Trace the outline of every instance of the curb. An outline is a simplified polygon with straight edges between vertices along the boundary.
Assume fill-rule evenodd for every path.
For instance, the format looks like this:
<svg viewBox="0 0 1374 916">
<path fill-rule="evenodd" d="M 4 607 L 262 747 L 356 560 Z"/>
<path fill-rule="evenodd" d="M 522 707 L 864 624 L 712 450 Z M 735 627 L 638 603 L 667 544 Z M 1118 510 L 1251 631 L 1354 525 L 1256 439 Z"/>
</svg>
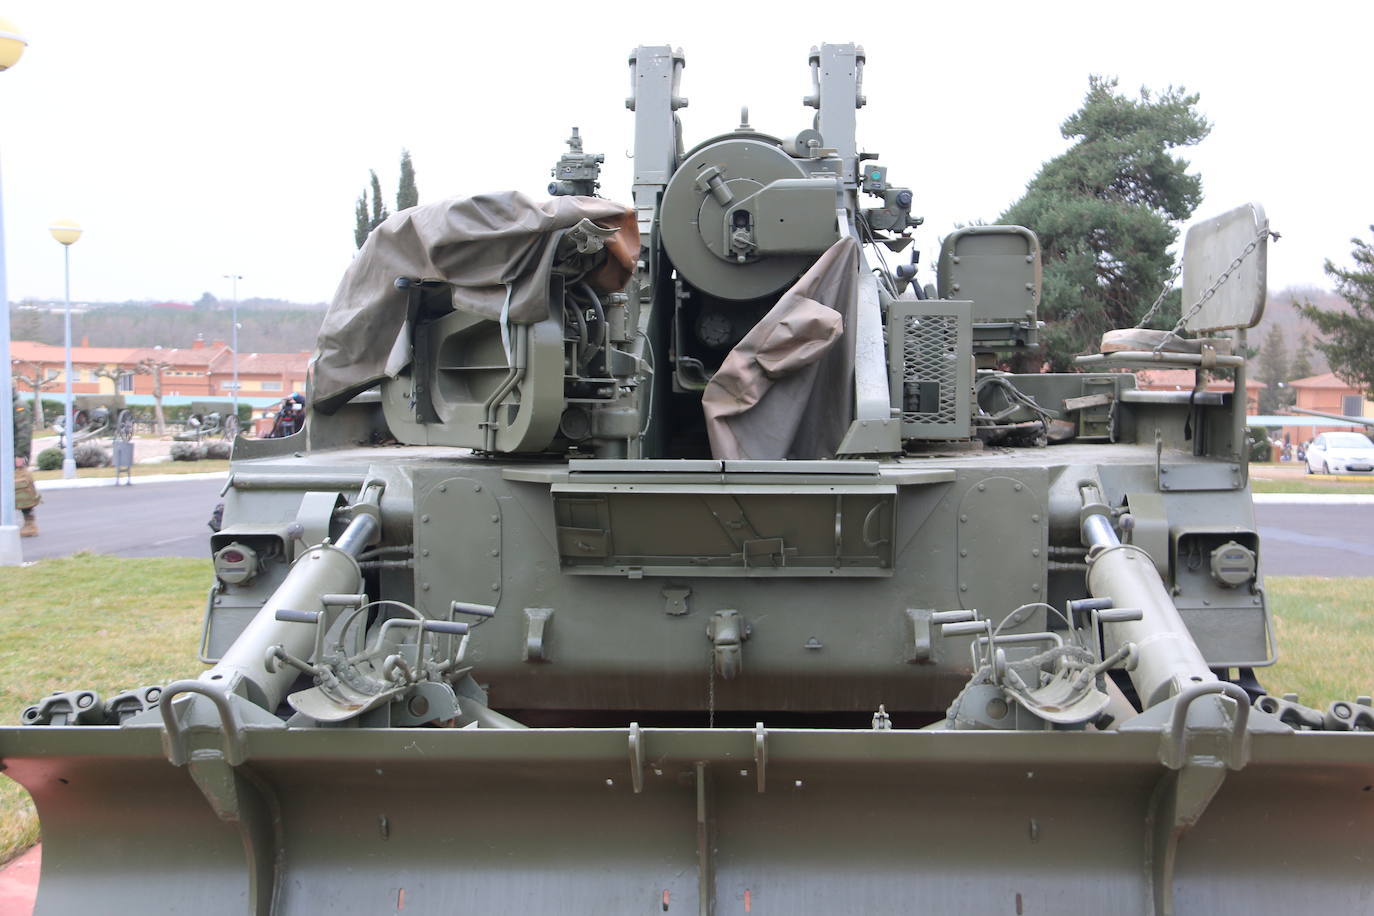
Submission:
<svg viewBox="0 0 1374 916">
<path fill-rule="evenodd" d="M 115 485 L 116 480 L 113 476 L 93 478 L 60 479 L 54 480 L 36 481 L 35 485 L 40 492 L 54 490 L 86 488 Z M 156 474 L 135 476 L 129 479 L 137 483 L 157 483 L 217 479 L 225 479 L 228 475 L 227 471 L 179 474 Z"/>
<path fill-rule="evenodd" d="M 1306 493 L 1255 493 L 1253 497 L 1255 505 L 1272 504 L 1308 504 L 1331 505 L 1374 505 L 1374 494 L 1328 494 Z"/>
</svg>

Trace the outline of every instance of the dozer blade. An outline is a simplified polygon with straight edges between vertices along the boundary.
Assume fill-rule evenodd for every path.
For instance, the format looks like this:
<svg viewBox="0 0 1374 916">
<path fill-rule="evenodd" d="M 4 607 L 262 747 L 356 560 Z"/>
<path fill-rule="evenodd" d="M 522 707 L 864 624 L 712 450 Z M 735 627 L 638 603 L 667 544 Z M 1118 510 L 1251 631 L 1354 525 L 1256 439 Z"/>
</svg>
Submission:
<svg viewBox="0 0 1374 916">
<path fill-rule="evenodd" d="M 219 752 L 216 732 L 194 732 L 190 765 L 170 765 L 156 728 L 89 727 L 0 729 L 4 771 L 27 787 L 38 805 L 45 844 L 37 913 L 355 914 L 970 913 L 1258 914 L 1370 912 L 1374 892 L 1374 760 L 1367 735 L 1323 733 L 1251 736 L 1249 762 L 1237 772 L 1195 761 L 1178 771 L 1161 765 L 1159 734 L 669 729 L 483 730 L 247 729 L 242 736 L 243 764 L 231 767 Z"/>
</svg>

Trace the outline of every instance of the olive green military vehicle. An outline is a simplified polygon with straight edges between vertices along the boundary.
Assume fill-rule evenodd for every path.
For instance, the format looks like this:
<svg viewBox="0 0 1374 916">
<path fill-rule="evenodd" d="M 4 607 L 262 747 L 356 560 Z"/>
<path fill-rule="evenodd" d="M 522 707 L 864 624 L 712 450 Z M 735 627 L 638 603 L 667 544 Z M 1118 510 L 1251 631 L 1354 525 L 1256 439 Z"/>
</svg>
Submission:
<svg viewBox="0 0 1374 916">
<path fill-rule="evenodd" d="M 320 335 L 305 430 L 286 439 L 237 441 L 206 610 L 200 677 L 105 696 L 77 689 L 46 698 L 0 735 L 4 770 L 34 795 L 45 835 L 39 913 L 1207 913 L 1368 913 L 1374 889 L 1374 712 L 1367 697 L 1318 710 L 1264 695 L 1252 673 L 1277 657 L 1245 462 L 1244 401 L 1203 387 L 1206 373 L 1226 371 L 1243 392 L 1245 335 L 1262 311 L 1268 222 L 1253 204 L 1194 226 L 1186 236 L 1183 319 L 1174 331 L 1120 330 L 1070 374 L 1004 372 L 1041 334 L 1039 242 L 1020 226 L 976 226 L 950 234 L 926 283 L 910 255 L 915 197 L 856 143 L 865 55 L 855 44 L 812 49 L 809 115 L 785 138 L 748 124 L 688 147 L 679 124 L 681 51 L 639 46 L 630 58 L 635 173 L 629 207 L 597 196 L 600 160 L 575 132 L 544 202 L 501 193 L 404 210 L 376 229 L 345 277 Z M 1130 369 L 1194 368 L 1196 391 L 1142 391 Z"/>
</svg>

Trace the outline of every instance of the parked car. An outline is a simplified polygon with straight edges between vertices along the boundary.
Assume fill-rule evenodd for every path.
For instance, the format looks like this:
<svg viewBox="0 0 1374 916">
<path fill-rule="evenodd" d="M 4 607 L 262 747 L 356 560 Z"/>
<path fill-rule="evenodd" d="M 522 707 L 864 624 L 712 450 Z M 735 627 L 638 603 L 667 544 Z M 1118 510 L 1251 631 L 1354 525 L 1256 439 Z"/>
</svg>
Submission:
<svg viewBox="0 0 1374 916">
<path fill-rule="evenodd" d="M 1318 436 L 1306 450 L 1307 473 L 1374 473 L 1374 443 L 1365 434 L 1350 432 L 1328 432 Z"/>
</svg>

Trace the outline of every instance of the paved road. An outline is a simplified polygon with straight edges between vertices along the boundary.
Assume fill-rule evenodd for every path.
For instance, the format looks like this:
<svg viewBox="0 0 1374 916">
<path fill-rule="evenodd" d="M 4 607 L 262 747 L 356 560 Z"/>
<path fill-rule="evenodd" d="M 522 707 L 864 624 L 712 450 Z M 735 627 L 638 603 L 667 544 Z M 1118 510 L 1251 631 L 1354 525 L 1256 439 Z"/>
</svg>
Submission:
<svg viewBox="0 0 1374 916">
<path fill-rule="evenodd" d="M 37 513 L 40 537 L 23 540 L 24 560 L 33 560 L 85 551 L 131 557 L 156 556 L 209 557 L 207 520 L 218 500 L 224 479 L 139 483 L 136 477 L 133 485 L 51 490 L 45 491 Z"/>
<path fill-rule="evenodd" d="M 1254 506 L 1260 533 L 1263 571 L 1267 576 L 1306 575 L 1331 577 L 1374 576 L 1374 505 L 1318 504 L 1266 504 Z"/>
<path fill-rule="evenodd" d="M 126 556 L 207 556 L 209 531 L 204 524 L 217 501 L 223 480 L 214 479 L 47 491 L 39 511 L 41 537 L 23 541 L 26 560 L 67 555 L 82 550 Z M 1268 575 L 1374 576 L 1374 505 L 1257 504 L 1256 513 L 1262 539 L 1264 571 Z"/>
</svg>

